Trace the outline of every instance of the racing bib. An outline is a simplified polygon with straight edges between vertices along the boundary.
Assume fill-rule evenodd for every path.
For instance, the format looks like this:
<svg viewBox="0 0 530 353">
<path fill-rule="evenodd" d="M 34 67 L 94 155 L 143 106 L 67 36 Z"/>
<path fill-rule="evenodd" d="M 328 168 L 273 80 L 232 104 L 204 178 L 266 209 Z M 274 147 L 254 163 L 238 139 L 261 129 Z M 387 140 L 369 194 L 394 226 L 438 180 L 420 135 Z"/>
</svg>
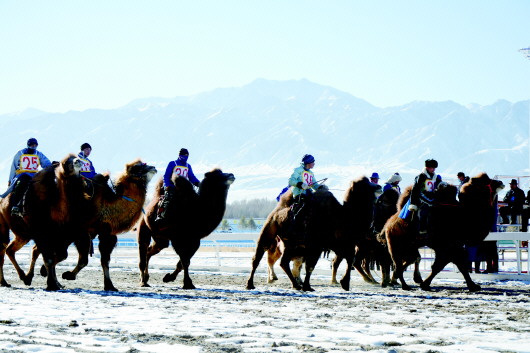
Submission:
<svg viewBox="0 0 530 353">
<path fill-rule="evenodd" d="M 188 172 L 189 168 L 186 166 L 182 166 L 176 165 L 173 171 L 173 175 L 180 176 L 184 177 L 184 178 L 188 179 Z"/>
<path fill-rule="evenodd" d="M 434 189 L 435 181 L 431 179 L 427 179 L 425 182 L 425 191 L 429 192 L 433 192 L 435 188 Z"/>
<path fill-rule="evenodd" d="M 302 173 L 302 181 L 306 183 L 307 185 L 311 186 L 314 182 L 314 176 L 311 172 L 307 171 L 304 170 Z"/>
<path fill-rule="evenodd" d="M 24 154 L 20 156 L 19 169 L 17 170 L 17 174 L 24 173 L 36 173 L 40 164 L 40 160 L 38 156 L 39 155 L 29 154 Z"/>
<path fill-rule="evenodd" d="M 91 172 L 91 165 L 90 161 L 89 161 L 85 159 L 80 158 L 80 159 L 83 163 L 82 167 L 81 168 L 80 172 L 84 173 L 88 173 Z"/>
</svg>

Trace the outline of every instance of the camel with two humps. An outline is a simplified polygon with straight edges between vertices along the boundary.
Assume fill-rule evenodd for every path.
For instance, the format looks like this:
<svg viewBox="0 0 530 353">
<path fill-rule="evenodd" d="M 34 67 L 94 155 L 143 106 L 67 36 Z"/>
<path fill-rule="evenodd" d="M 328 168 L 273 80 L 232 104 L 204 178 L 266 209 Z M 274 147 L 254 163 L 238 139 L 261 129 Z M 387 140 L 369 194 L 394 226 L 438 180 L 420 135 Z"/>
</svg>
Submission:
<svg viewBox="0 0 530 353">
<path fill-rule="evenodd" d="M 46 271 L 49 275 L 47 279 L 47 290 L 57 290 L 63 287 L 57 280 L 56 269 L 56 264 L 67 257 L 67 248 L 69 244 L 86 234 L 89 220 L 93 211 L 84 193 L 85 184 L 80 175 L 82 161 L 74 155 L 68 155 L 59 164 L 55 163 L 37 173 L 29 183 L 24 199 L 24 217 L 11 216 L 10 212 L 11 208 L 10 196 L 1 201 L 1 211 L 0 226 L 3 240 L 7 237 L 6 233 L 11 229 L 15 237 L 5 249 L 21 280 L 27 285 L 31 284 L 33 273 L 25 274 L 16 260 L 15 253 L 32 239 L 42 254 Z M 2 273 L 2 284 L 7 285 Z"/>
<path fill-rule="evenodd" d="M 394 283 L 399 278 L 403 289 L 410 291 L 411 287 L 404 281 L 403 270 L 410 264 L 415 264 L 414 280 L 423 290 L 430 290 L 431 282 L 440 271 L 450 262 L 454 263 L 462 274 L 470 291 L 479 291 L 480 287 L 471 278 L 467 270 L 467 254 L 463 245 L 482 240 L 487 236 L 492 224 L 494 211 L 492 207 L 492 201 L 498 191 L 503 186 L 501 181 L 490 180 L 487 174 L 483 173 L 473 178 L 461 189 L 459 197 L 460 202 L 456 201 L 457 189 L 453 184 L 441 183 L 435 191 L 434 202 L 430 209 L 427 225 L 427 236 L 419 236 L 417 226 L 401 218 L 396 214 L 389 219 L 385 225 L 382 234 L 387 245 L 394 264 L 394 271 L 391 282 L 388 272 L 384 273 L 384 284 Z M 427 246 L 433 249 L 435 253 L 431 274 L 423 281 L 419 272 L 419 262 L 421 258 L 417 248 Z M 404 193 L 400 205 L 401 210 L 409 196 L 411 188 L 409 186 Z"/>
<path fill-rule="evenodd" d="M 175 271 L 164 276 L 163 281 L 168 282 L 174 281 L 180 272 L 184 271 L 183 289 L 194 289 L 195 287 L 189 275 L 189 266 L 192 258 L 200 246 L 200 240 L 208 236 L 220 224 L 226 208 L 226 201 L 229 188 L 236 178 L 230 173 L 223 173 L 219 168 L 206 173 L 200 184 L 197 194 L 189 180 L 180 176 L 174 176 L 172 180 L 175 186 L 173 200 L 166 211 L 167 224 L 162 226 L 155 221 L 158 210 L 158 202 L 163 192 L 162 179 L 157 185 L 154 196 L 146 210 L 146 214 L 142 217 L 138 226 L 140 285 L 144 287 L 149 287 L 149 273 L 148 268 L 151 257 L 157 254 L 171 243 L 179 258 Z"/>
<path fill-rule="evenodd" d="M 359 217 L 354 228 L 360 234 L 356 249 L 354 267 L 361 276 L 365 282 L 372 284 L 379 284 L 374 278 L 371 273 L 370 267 L 374 264 L 378 264 L 382 267 L 388 267 L 392 263 L 387 249 L 377 239 L 377 235 L 382 229 L 387 219 L 397 211 L 397 202 L 399 198 L 399 194 L 395 189 L 391 188 L 382 193 L 378 198 L 373 208 L 373 220 L 369 226 L 368 223 L 372 218 L 369 212 L 370 208 L 369 203 L 365 202 L 365 206 L 356 208 L 352 207 L 353 203 L 345 201 L 345 205 L 348 209 L 348 213 L 352 214 L 363 215 Z M 336 256 L 332 262 L 332 275 L 331 284 L 337 284 L 336 275 L 337 271 L 342 259 Z M 361 206 L 362 203 L 355 203 Z"/>
<path fill-rule="evenodd" d="M 327 189 L 320 189 L 315 192 L 311 201 L 304 207 L 308 207 L 307 226 L 307 234 L 306 239 L 298 239 L 290 233 L 291 224 L 290 207 L 293 201 L 291 189 L 282 196 L 277 206 L 269 215 L 259 236 L 255 254 L 252 263 L 252 269 L 247 284 L 247 289 L 255 289 L 254 282 L 254 274 L 266 250 L 269 256 L 274 252 L 277 246 L 276 236 L 280 237 L 285 246 L 280 261 L 280 266 L 286 273 L 295 289 L 311 291 L 310 280 L 311 274 L 324 249 L 328 249 L 334 251 L 336 255 L 345 258 L 349 267 L 340 282 L 343 289 L 349 290 L 350 280 L 350 269 L 353 263 L 356 239 L 356 232 L 351 229 L 355 226 L 356 216 L 352 217 L 346 214 L 343 207 Z M 375 184 L 371 184 L 366 178 L 351 182 L 348 192 L 353 194 L 362 189 L 361 184 L 368 186 L 368 197 L 372 206 L 375 199 Z M 290 260 L 298 259 L 298 264 L 294 268 L 300 265 L 301 257 L 306 262 L 305 280 L 301 285 L 290 269 Z"/>
<path fill-rule="evenodd" d="M 117 235 L 131 230 L 137 223 L 141 216 L 146 197 L 148 184 L 156 173 L 156 168 L 137 159 L 126 164 L 124 170 L 114 182 L 114 190 L 108 186 L 109 174 L 97 174 L 90 183 L 88 190 L 91 196 L 91 203 L 95 209 L 95 216 L 91 220 L 89 229 L 86 235 L 75 242 L 78 253 L 78 261 L 75 268 L 62 274 L 62 278 L 68 280 L 75 280 L 79 272 L 88 264 L 88 260 L 92 246 L 92 239 L 99 237 L 100 260 L 104 278 L 104 291 L 118 291 L 110 277 L 110 266 L 111 254 L 117 242 Z M 32 266 L 35 262 L 39 254 L 38 249 L 34 247 L 32 255 Z M 46 275 L 45 271 L 41 270 L 41 274 Z"/>
</svg>

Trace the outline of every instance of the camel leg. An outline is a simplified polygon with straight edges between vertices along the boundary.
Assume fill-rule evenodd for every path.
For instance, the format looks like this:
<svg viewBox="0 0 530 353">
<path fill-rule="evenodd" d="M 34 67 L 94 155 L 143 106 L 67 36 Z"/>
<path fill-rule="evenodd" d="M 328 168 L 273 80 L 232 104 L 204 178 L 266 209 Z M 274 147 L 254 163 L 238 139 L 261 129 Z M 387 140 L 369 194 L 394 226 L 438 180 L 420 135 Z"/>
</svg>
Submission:
<svg viewBox="0 0 530 353">
<path fill-rule="evenodd" d="M 31 260 L 30 264 L 26 278 L 29 284 L 27 285 L 30 285 L 32 280 L 34 276 L 35 268 L 36 263 L 41 253 L 37 246 L 35 244 L 32 249 L 31 256 Z M 40 271 L 40 274 L 44 277 L 48 276 L 47 275 L 46 269 L 44 265 L 43 265 Z"/>
<path fill-rule="evenodd" d="M 480 291 L 481 287 L 472 280 L 470 275 L 467 271 L 467 254 L 464 248 L 459 248 L 458 250 L 454 251 L 453 256 L 453 262 L 457 267 L 462 274 L 466 282 L 468 288 L 470 292 Z"/>
<path fill-rule="evenodd" d="M 262 259 L 265 252 L 265 249 L 264 249 L 259 242 L 256 248 L 255 253 L 252 259 L 252 267 L 251 272 L 247 281 L 247 285 L 246 288 L 247 290 L 251 290 L 255 289 L 254 282 L 254 278 L 255 272 L 257 269 L 261 260 Z"/>
<path fill-rule="evenodd" d="M 290 268 L 290 259 L 294 257 L 294 254 L 292 249 L 290 248 L 286 248 L 281 258 L 280 262 L 280 266 L 284 271 L 287 275 L 292 284 L 293 288 L 299 290 L 303 289 L 302 288 L 293 275 Z M 306 271 L 306 279 L 308 275 Z M 306 263 L 306 270 L 307 268 L 307 261 Z"/>
<path fill-rule="evenodd" d="M 314 291 L 310 284 L 310 278 L 319 259 L 322 251 L 320 249 L 316 251 L 314 250 L 309 254 L 305 257 L 306 261 L 306 268 L 305 279 L 302 288 L 305 291 Z"/>
<path fill-rule="evenodd" d="M 304 260 L 304 258 L 302 257 L 297 257 L 292 259 L 293 264 L 292 271 L 291 271 L 293 275 L 299 284 L 302 285 L 303 283 L 301 277 L 301 270 Z"/>
<path fill-rule="evenodd" d="M 74 243 L 78 251 L 78 261 L 76 267 L 71 271 L 67 271 L 62 274 L 62 278 L 68 280 L 75 280 L 77 275 L 88 263 L 89 259 L 88 259 L 91 246 L 92 240 L 89 234 L 85 234 L 87 235 L 77 238 Z"/>
<path fill-rule="evenodd" d="M 50 291 L 54 291 L 62 289 L 63 287 L 58 281 L 56 273 L 56 254 L 47 242 L 40 239 L 35 239 L 36 247 L 41 251 L 44 263 L 46 267 L 47 275 L 47 285 L 46 290 Z M 43 239 L 50 239 L 49 235 L 43 237 Z"/>
<path fill-rule="evenodd" d="M 268 283 L 271 283 L 277 280 L 278 280 L 274 270 L 274 265 L 281 256 L 281 252 L 277 247 L 273 248 L 269 248 L 267 252 L 268 274 Z"/>
<path fill-rule="evenodd" d="M 0 286 L 3 287 L 10 287 L 10 285 L 6 282 L 3 270 L 3 268 L 5 261 L 5 255 L 8 242 L 3 242 L 3 240 L 0 244 Z"/>
<path fill-rule="evenodd" d="M 6 252 L 16 271 L 20 279 L 27 285 L 31 285 L 31 279 L 28 280 L 24 272 L 17 262 L 15 254 L 25 245 L 29 242 L 29 239 L 24 239 L 16 237 L 7 245 Z"/>
<path fill-rule="evenodd" d="M 345 256 L 345 257 L 347 264 L 345 272 L 343 276 L 340 281 L 341 286 L 344 290 L 349 291 L 350 285 L 351 275 L 351 271 L 354 261 L 354 254 L 353 254 Z"/>
<path fill-rule="evenodd" d="M 450 261 L 445 257 L 443 256 L 435 256 L 435 258 L 433 264 L 431 268 L 431 272 L 427 278 L 420 284 L 421 289 L 425 290 L 426 291 L 431 291 L 431 289 L 430 284 L 431 286 L 432 281 L 436 276 L 437 274 L 441 272 Z M 469 277 L 469 273 L 467 271 L 467 261 L 466 263 L 466 273 Z"/>
<path fill-rule="evenodd" d="M 113 284 L 110 277 L 110 272 L 109 265 L 111 257 L 111 254 L 117 242 L 117 236 L 106 232 L 101 232 L 99 235 L 100 244 L 99 242 L 99 249 L 101 257 L 101 265 L 103 270 L 104 278 L 104 290 L 107 291 L 119 291 Z"/>
<path fill-rule="evenodd" d="M 137 236 L 137 240 L 139 247 L 139 259 L 140 281 L 140 287 L 151 287 L 148 283 L 149 278 L 148 267 L 150 256 L 148 256 L 148 250 L 152 237 L 152 232 L 146 224 L 144 219 L 142 219 L 138 228 Z"/>
<path fill-rule="evenodd" d="M 423 280 L 419 269 L 419 265 L 421 260 L 421 257 L 418 252 L 418 257 L 417 257 L 415 262 L 414 263 L 414 270 L 413 279 L 415 283 L 420 284 L 424 281 Z"/>
<path fill-rule="evenodd" d="M 371 284 L 377 284 L 377 283 L 364 269 L 364 264 L 366 260 L 367 256 L 366 252 L 360 249 L 359 248 L 355 255 L 355 259 L 353 265 L 353 266 L 359 273 L 363 278 L 364 281 Z"/>
<path fill-rule="evenodd" d="M 195 289 L 196 287 L 194 286 L 190 276 L 189 275 L 189 267 L 191 259 L 196 252 L 200 246 L 200 239 L 194 239 L 194 242 L 188 245 L 184 251 L 180 250 L 179 255 L 180 259 L 179 263 L 182 265 L 184 273 L 183 284 L 183 289 Z M 178 265 L 176 271 L 178 275 Z M 176 252 L 178 250 L 175 248 Z"/>
<path fill-rule="evenodd" d="M 332 266 L 331 284 L 333 285 L 337 285 L 339 284 L 337 280 L 337 272 L 341 262 L 342 262 L 343 259 L 344 258 L 336 254 L 333 260 L 332 261 L 331 268 Z"/>
</svg>

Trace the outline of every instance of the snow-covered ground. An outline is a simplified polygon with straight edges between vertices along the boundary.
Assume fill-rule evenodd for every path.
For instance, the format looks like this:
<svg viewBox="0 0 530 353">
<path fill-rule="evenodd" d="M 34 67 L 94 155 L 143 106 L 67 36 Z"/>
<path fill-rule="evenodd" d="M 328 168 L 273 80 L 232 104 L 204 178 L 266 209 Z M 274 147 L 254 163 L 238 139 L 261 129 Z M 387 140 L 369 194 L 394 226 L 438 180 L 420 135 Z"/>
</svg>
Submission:
<svg viewBox="0 0 530 353">
<path fill-rule="evenodd" d="M 438 279 L 433 282 L 434 292 L 406 291 L 396 288 L 383 288 L 366 284 L 354 272 L 352 287 L 348 292 L 329 284 L 329 260 L 320 260 L 318 274 L 313 277 L 314 292 L 307 293 L 293 290 L 281 270 L 277 270 L 279 281 L 272 284 L 266 284 L 264 261 L 255 280 L 256 290 L 246 291 L 245 286 L 250 266 L 250 253 L 223 254 L 222 267 L 216 271 L 202 271 L 218 262 L 213 253 L 201 252 L 192 260 L 192 277 L 197 290 L 182 290 L 182 276 L 173 283 L 163 283 L 162 277 L 176 260 L 170 251 L 155 259 L 151 271 L 150 288 L 138 287 L 139 276 L 134 256 L 123 249 L 117 248 L 111 274 L 119 293 L 102 292 L 102 274 L 95 256 L 74 282 L 61 280 L 67 289 L 56 292 L 46 292 L 43 278 L 36 276 L 31 287 L 25 287 L 16 276 L 10 263 L 6 262 L 6 277 L 12 288 L 0 288 L 0 351 L 13 352 L 315 352 L 342 352 L 359 351 L 382 352 L 530 352 L 530 281 L 510 281 L 490 280 L 483 274 L 478 281 L 484 290 L 468 294 L 461 279 Z M 59 267 L 59 274 L 72 265 Z"/>
</svg>

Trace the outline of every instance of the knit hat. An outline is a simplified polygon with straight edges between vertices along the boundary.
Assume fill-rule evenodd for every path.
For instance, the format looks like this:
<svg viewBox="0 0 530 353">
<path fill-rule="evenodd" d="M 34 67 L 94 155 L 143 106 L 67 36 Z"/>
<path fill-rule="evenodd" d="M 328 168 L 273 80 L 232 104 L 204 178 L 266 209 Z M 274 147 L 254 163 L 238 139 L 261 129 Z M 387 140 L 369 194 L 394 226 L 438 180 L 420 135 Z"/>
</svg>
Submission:
<svg viewBox="0 0 530 353">
<path fill-rule="evenodd" d="M 429 159 L 425 161 L 425 167 L 430 168 L 437 168 L 438 166 L 438 162 L 436 160 L 432 159 Z"/>
<path fill-rule="evenodd" d="M 311 155 L 309 154 L 307 154 L 303 156 L 302 161 L 303 164 L 309 164 L 315 162 L 315 158 Z"/>
<path fill-rule="evenodd" d="M 27 146 L 36 145 L 38 145 L 38 143 L 36 139 L 37 138 L 30 138 L 29 140 L 28 138 L 27 145 Z"/>
<path fill-rule="evenodd" d="M 185 148 L 181 148 L 179 152 L 179 156 L 184 155 L 189 155 L 189 153 L 187 149 Z"/>
<path fill-rule="evenodd" d="M 402 177 L 398 174 L 400 173 L 395 173 L 388 179 L 387 183 L 391 184 L 396 182 L 400 182 L 402 181 Z"/>
<path fill-rule="evenodd" d="M 82 150 L 87 149 L 85 148 L 89 148 L 92 149 L 91 145 L 87 143 L 83 143 L 80 148 Z"/>
</svg>

